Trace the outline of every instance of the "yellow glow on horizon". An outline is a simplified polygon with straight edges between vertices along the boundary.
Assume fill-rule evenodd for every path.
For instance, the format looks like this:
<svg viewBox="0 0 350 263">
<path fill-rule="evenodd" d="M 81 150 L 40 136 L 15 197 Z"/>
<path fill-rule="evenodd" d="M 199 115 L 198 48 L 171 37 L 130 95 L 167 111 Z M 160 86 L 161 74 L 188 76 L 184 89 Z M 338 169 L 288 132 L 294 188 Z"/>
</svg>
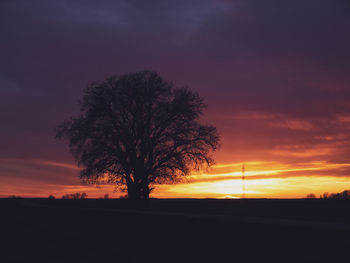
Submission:
<svg viewBox="0 0 350 263">
<path fill-rule="evenodd" d="M 252 160 L 244 162 L 246 169 L 245 175 L 246 197 L 257 198 L 303 198 L 309 193 L 313 193 L 318 196 L 326 192 L 334 193 L 350 189 L 350 171 L 350 163 L 331 163 L 319 161 L 313 161 L 302 163 L 286 163 L 275 161 L 267 161 Z M 163 185 L 156 185 L 155 190 L 151 193 L 151 197 L 166 198 L 240 198 L 242 194 L 242 162 L 222 163 L 215 165 L 208 169 L 194 172 L 179 184 Z M 107 193 L 112 197 L 118 197 L 127 193 L 116 192 L 114 185 L 103 185 L 99 188 L 89 185 L 81 185 L 79 179 L 75 177 L 71 185 L 44 183 L 28 178 L 4 177 L 0 186 L 1 197 L 5 197 L 13 194 L 25 197 L 46 197 L 52 194 L 58 198 L 65 194 L 80 192 L 86 192 L 89 198 L 98 198 Z M 0 159 L 0 165 L 5 168 L 20 164 L 27 169 L 38 169 L 42 166 L 57 167 L 72 170 L 76 175 L 79 168 L 72 164 L 40 160 L 22 160 Z"/>
<path fill-rule="evenodd" d="M 325 192 L 339 192 L 350 188 L 350 179 L 346 178 L 337 178 L 325 176 L 321 177 L 297 177 L 281 178 L 265 179 L 247 180 L 245 195 L 248 198 L 300 198 L 304 197 L 309 193 L 314 193 L 317 197 Z M 242 195 L 242 181 L 238 179 L 206 183 L 198 183 L 174 185 L 170 187 L 164 186 L 159 186 L 152 195 L 154 197 L 164 198 L 168 197 L 173 198 L 183 198 L 187 197 L 194 198 L 225 198 L 225 196 L 230 196 L 234 198 L 240 198 Z"/>
<path fill-rule="evenodd" d="M 312 162 L 296 167 L 292 165 L 273 162 L 245 162 L 246 170 L 245 174 L 246 178 L 245 182 L 246 188 L 245 197 L 258 198 L 299 198 L 304 197 L 309 193 L 313 193 L 319 195 L 325 192 L 339 192 L 350 188 L 350 178 L 346 176 L 341 177 L 322 175 L 322 172 L 350 167 L 350 163 L 340 164 L 336 164 L 320 162 Z M 216 165 L 204 173 L 197 173 L 190 176 L 189 179 L 190 183 L 186 183 L 175 185 L 170 185 L 158 186 L 153 194 L 154 197 L 172 197 L 223 198 L 229 196 L 233 198 L 238 198 L 242 196 L 242 191 L 243 187 L 241 166 L 242 168 L 242 163 L 233 163 Z M 307 175 L 310 172 L 316 174 Z"/>
<path fill-rule="evenodd" d="M 274 175 L 290 172 L 316 171 L 335 169 L 346 167 L 350 167 L 350 163 L 340 164 L 333 164 L 318 162 L 313 162 L 309 163 L 302 167 L 298 168 L 294 168 L 290 165 L 284 165 L 271 162 L 266 163 L 262 162 L 249 162 L 245 163 L 246 168 L 245 175 L 246 177 L 260 175 L 267 175 L 265 176 Z M 216 165 L 212 167 L 211 172 L 207 173 L 199 173 L 189 176 L 189 178 L 194 179 L 199 177 L 204 178 L 202 177 L 223 176 L 232 176 L 241 177 L 242 173 L 241 169 L 242 163 L 232 163 L 234 164 Z M 217 173 L 215 172 L 217 168 L 225 168 L 228 167 L 237 167 L 236 171 Z M 255 167 L 253 166 L 252 170 L 247 169 L 248 164 L 254 164 L 261 165 L 265 164 L 265 167 Z M 276 169 L 265 168 L 267 164 L 272 164 Z"/>
</svg>

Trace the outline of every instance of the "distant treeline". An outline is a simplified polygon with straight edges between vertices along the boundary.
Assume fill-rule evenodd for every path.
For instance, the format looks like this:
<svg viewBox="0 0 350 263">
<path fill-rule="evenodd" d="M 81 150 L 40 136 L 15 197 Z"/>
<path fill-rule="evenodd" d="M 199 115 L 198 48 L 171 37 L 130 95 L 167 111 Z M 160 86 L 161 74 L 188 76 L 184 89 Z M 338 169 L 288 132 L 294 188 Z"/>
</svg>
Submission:
<svg viewBox="0 0 350 263">
<path fill-rule="evenodd" d="M 344 190 L 343 192 L 337 193 L 330 193 L 326 192 L 319 196 L 320 199 L 350 199 L 350 190 Z M 306 196 L 307 199 L 315 199 L 317 198 L 315 194 L 311 193 Z"/>
<path fill-rule="evenodd" d="M 77 193 L 70 194 L 66 194 L 62 195 L 61 199 L 87 199 L 88 195 L 85 192 L 81 193 L 77 192 Z M 98 199 L 110 199 L 109 194 L 105 194 L 103 197 L 99 197 Z M 22 198 L 21 196 L 11 195 L 7 197 L 10 198 L 15 199 Z M 52 194 L 48 196 L 48 199 L 56 199 L 56 197 Z M 126 198 L 125 196 L 121 196 L 120 198 Z"/>
<path fill-rule="evenodd" d="M 85 199 L 87 198 L 87 194 L 85 193 L 75 193 L 71 194 L 66 194 L 62 196 L 62 199 Z"/>
<path fill-rule="evenodd" d="M 62 196 L 62 199 L 87 199 L 88 195 L 85 193 L 84 192 L 82 193 L 77 192 L 77 193 L 70 194 L 66 194 Z M 98 198 L 101 199 L 109 199 L 109 195 L 107 194 L 103 195 L 105 196 Z M 51 195 L 47 198 L 51 199 L 55 199 L 56 198 L 52 195 Z"/>
</svg>

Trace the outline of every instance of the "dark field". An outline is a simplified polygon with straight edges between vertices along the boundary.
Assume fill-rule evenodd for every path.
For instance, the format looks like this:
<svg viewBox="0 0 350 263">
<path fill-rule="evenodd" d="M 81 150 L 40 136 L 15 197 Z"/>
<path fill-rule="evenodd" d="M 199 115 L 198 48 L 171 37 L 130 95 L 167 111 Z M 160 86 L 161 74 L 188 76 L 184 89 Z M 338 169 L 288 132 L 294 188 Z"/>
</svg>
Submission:
<svg viewBox="0 0 350 263">
<path fill-rule="evenodd" d="M 151 208 L 142 210 L 126 210 L 126 200 L 92 200 L 0 199 L 1 215 L 0 262 L 268 262 L 272 261 L 283 262 L 349 262 L 350 240 L 350 202 L 339 200 L 219 200 L 151 200 Z"/>
</svg>

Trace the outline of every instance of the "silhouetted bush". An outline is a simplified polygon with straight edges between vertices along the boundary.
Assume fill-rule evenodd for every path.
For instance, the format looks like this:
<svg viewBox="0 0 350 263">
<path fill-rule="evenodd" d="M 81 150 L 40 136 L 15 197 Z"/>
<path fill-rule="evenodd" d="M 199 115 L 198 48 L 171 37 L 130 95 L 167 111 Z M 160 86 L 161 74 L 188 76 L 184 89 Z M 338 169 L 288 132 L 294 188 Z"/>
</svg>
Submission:
<svg viewBox="0 0 350 263">
<path fill-rule="evenodd" d="M 350 199 L 350 190 L 344 190 L 343 192 L 337 193 L 332 193 L 330 194 L 326 193 L 328 194 L 326 198 L 324 199 Z M 325 192 L 324 196 L 326 194 Z"/>
<path fill-rule="evenodd" d="M 315 194 L 311 193 L 307 195 L 306 198 L 309 199 L 316 199 L 316 198 Z"/>
<path fill-rule="evenodd" d="M 16 199 L 17 198 L 21 198 L 21 196 L 11 195 L 7 197 L 9 198 Z"/>
<path fill-rule="evenodd" d="M 337 193 L 330 193 L 326 192 L 321 195 L 320 194 L 320 199 L 350 199 L 350 190 L 344 190 L 343 192 Z M 306 195 L 306 198 L 311 199 L 317 198 L 316 197 L 313 193 Z"/>
<path fill-rule="evenodd" d="M 85 193 L 76 193 L 72 194 L 66 194 L 62 196 L 62 199 L 85 199 L 87 198 L 87 194 Z"/>
<path fill-rule="evenodd" d="M 327 192 L 323 193 L 321 196 L 320 194 L 320 199 L 328 199 L 329 195 L 329 194 L 330 193 Z"/>
</svg>

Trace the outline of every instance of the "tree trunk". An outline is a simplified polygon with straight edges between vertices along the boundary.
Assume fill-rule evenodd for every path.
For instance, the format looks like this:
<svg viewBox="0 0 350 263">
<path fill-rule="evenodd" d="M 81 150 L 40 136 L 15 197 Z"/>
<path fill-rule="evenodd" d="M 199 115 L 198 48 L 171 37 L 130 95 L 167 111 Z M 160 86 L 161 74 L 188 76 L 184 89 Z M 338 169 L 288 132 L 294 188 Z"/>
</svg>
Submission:
<svg viewBox="0 0 350 263">
<path fill-rule="evenodd" d="M 130 208 L 141 208 L 148 207 L 149 205 L 149 189 L 148 185 L 133 183 L 132 183 L 128 185 L 128 204 Z"/>
<path fill-rule="evenodd" d="M 149 194 L 150 192 L 148 183 L 143 183 L 143 185 L 141 189 L 142 189 L 142 198 L 144 207 L 148 207 L 149 205 Z"/>
</svg>

